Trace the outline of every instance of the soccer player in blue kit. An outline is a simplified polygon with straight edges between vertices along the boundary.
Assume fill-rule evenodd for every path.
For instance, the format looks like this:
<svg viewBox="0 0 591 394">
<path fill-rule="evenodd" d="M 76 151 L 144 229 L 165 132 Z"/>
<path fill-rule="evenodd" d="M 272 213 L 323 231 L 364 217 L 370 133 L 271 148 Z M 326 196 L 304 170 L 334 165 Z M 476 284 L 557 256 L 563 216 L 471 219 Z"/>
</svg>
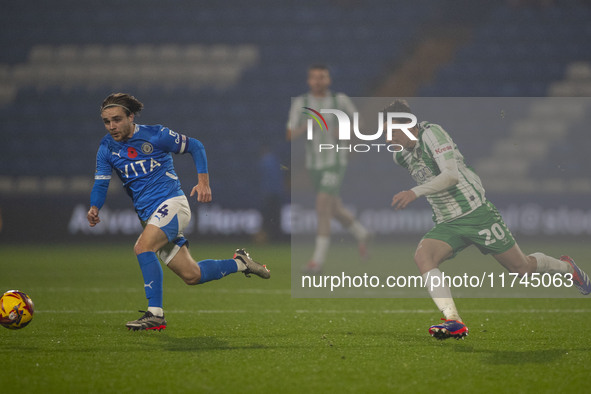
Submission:
<svg viewBox="0 0 591 394">
<path fill-rule="evenodd" d="M 86 215 L 91 228 L 100 223 L 99 212 L 105 201 L 112 171 L 116 172 L 133 203 L 143 228 L 134 248 L 143 276 L 145 293 L 148 300 L 148 310 L 138 319 L 127 323 L 128 330 L 161 329 L 166 327 L 163 309 L 163 273 L 159 258 L 174 272 L 189 285 L 201 284 L 239 271 L 250 277 L 251 273 L 268 280 L 270 274 L 267 268 L 251 259 L 248 253 L 242 249 L 237 249 L 232 259 L 216 260 L 209 259 L 197 262 L 189 254 L 187 241 L 183 235 L 184 228 L 188 225 L 191 215 L 189 204 L 175 172 L 171 153 L 180 154 L 191 153 L 198 173 L 198 184 L 191 189 L 190 197 L 197 196 L 197 202 L 207 203 L 212 200 L 205 149 L 200 141 L 175 132 L 161 125 L 140 125 L 134 123 L 135 116 L 143 109 L 143 104 L 133 96 L 123 93 L 116 93 L 108 96 L 102 103 L 101 116 L 108 133 L 102 139 L 97 153 L 95 179 L 91 194 L 90 209 Z"/>
</svg>

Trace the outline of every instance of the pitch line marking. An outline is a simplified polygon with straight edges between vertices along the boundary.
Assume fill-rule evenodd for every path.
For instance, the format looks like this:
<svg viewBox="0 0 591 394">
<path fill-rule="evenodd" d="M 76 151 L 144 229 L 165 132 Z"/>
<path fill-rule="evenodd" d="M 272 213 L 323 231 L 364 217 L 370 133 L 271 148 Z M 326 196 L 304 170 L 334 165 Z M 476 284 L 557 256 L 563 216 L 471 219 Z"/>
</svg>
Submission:
<svg viewBox="0 0 591 394">
<path fill-rule="evenodd" d="M 166 310 L 166 313 L 177 314 L 280 314 L 284 313 L 309 314 L 418 314 L 432 314 L 439 313 L 435 310 L 427 309 L 410 309 L 376 310 L 372 311 L 364 310 L 296 310 L 292 311 L 278 310 L 217 310 L 200 309 L 196 310 Z M 548 313 L 590 313 L 591 309 L 550 309 L 552 310 L 540 309 L 510 310 L 498 310 L 489 309 L 485 310 L 463 310 L 464 314 L 473 313 L 508 314 L 517 313 L 529 313 L 533 314 Z M 68 314 L 89 313 L 91 312 L 84 310 L 36 310 L 35 313 L 59 314 L 62 313 Z M 124 314 L 133 313 L 133 310 L 106 310 L 102 311 L 92 311 L 93 314 Z"/>
</svg>

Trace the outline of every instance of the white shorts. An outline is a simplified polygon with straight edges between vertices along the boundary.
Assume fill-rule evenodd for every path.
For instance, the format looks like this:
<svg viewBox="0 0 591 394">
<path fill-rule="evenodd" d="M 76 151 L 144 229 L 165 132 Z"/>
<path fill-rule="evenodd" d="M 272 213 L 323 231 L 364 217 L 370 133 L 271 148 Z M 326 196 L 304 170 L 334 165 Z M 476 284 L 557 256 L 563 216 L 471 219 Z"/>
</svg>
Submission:
<svg viewBox="0 0 591 394">
<path fill-rule="evenodd" d="M 166 235 L 169 241 L 166 245 L 157 252 L 158 257 L 167 265 L 178 252 L 182 246 L 188 242 L 183 235 L 183 231 L 189 223 L 191 216 L 191 212 L 188 201 L 185 195 L 181 195 L 164 201 L 156 210 L 148 220 L 142 223 L 144 228 L 149 223 L 161 229 Z"/>
</svg>

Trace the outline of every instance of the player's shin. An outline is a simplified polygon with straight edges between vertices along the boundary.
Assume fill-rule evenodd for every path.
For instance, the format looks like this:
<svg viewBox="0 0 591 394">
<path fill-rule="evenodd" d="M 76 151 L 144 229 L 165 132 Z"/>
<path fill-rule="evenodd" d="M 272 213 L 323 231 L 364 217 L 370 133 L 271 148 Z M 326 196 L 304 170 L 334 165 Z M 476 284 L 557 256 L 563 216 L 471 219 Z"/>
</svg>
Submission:
<svg viewBox="0 0 591 394">
<path fill-rule="evenodd" d="M 353 221 L 347 229 L 351 232 L 358 242 L 360 242 L 366 240 L 369 234 L 367 229 L 358 221 L 357 220 L 353 220 Z"/>
<path fill-rule="evenodd" d="M 320 235 L 316 237 L 315 247 L 313 255 L 311 259 L 315 264 L 321 267 L 324 264 L 326 257 L 330 244 L 330 236 L 324 236 Z"/>
<path fill-rule="evenodd" d="M 201 273 L 201 278 L 199 284 L 205 283 L 209 281 L 216 280 L 220 279 L 229 274 L 234 273 L 238 271 L 238 267 L 237 262 L 233 259 L 216 260 L 210 259 L 206 259 L 208 260 L 203 260 L 197 263 L 200 269 Z"/>
<path fill-rule="evenodd" d="M 573 273 L 573 269 L 568 263 L 546 255 L 540 252 L 536 252 L 528 255 L 535 258 L 537 262 L 537 268 L 536 272 L 543 273 L 557 274 L 562 274 Z"/>
<path fill-rule="evenodd" d="M 436 305 L 443 314 L 446 320 L 456 320 L 461 321 L 461 319 L 458 312 L 451 294 L 451 290 L 448 284 L 445 283 L 444 276 L 442 272 L 437 268 L 435 268 L 423 274 L 423 279 L 429 293 Z"/>
<path fill-rule="evenodd" d="M 145 252 L 138 255 L 137 256 L 144 280 L 144 288 L 146 296 L 148 300 L 148 311 L 152 312 L 155 316 L 163 316 L 163 271 L 157 256 L 154 252 Z"/>
</svg>

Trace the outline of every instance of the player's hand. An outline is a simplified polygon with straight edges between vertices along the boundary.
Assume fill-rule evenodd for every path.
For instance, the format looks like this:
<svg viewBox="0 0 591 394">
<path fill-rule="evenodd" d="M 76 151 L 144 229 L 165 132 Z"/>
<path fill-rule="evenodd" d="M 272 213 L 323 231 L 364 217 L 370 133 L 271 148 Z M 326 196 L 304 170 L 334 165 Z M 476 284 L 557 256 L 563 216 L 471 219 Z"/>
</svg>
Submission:
<svg viewBox="0 0 591 394">
<path fill-rule="evenodd" d="M 96 206 L 92 206 L 88 212 L 87 217 L 90 227 L 93 227 L 100 222 L 99 214 L 99 210 Z"/>
<path fill-rule="evenodd" d="M 406 206 L 418 198 L 412 190 L 405 190 L 394 195 L 391 205 L 393 207 L 397 210 L 406 208 Z"/>
<path fill-rule="evenodd" d="M 210 187 L 208 185 L 200 184 L 196 184 L 198 185 L 194 186 L 192 190 L 191 189 L 190 197 L 193 197 L 196 193 L 197 195 L 197 201 L 200 202 L 204 203 L 208 203 L 212 201 L 212 195 Z"/>
</svg>

